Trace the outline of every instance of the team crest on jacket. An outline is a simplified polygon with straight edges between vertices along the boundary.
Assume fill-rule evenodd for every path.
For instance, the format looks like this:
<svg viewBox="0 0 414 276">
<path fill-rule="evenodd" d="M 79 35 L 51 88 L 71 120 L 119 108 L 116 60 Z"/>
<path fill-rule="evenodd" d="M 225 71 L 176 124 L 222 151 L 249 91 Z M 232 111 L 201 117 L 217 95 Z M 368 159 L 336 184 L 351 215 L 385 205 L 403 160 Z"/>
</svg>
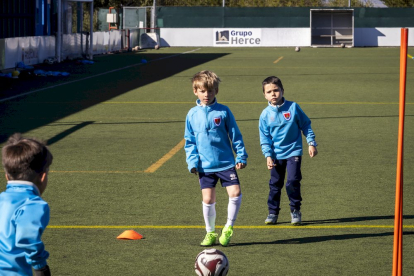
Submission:
<svg viewBox="0 0 414 276">
<path fill-rule="evenodd" d="M 282 113 L 283 115 L 285 120 L 288 121 L 291 119 L 291 113 L 289 112 L 284 112 Z"/>
<path fill-rule="evenodd" d="M 220 126 L 221 122 L 221 117 L 215 117 L 214 120 L 214 122 L 216 126 Z"/>
</svg>

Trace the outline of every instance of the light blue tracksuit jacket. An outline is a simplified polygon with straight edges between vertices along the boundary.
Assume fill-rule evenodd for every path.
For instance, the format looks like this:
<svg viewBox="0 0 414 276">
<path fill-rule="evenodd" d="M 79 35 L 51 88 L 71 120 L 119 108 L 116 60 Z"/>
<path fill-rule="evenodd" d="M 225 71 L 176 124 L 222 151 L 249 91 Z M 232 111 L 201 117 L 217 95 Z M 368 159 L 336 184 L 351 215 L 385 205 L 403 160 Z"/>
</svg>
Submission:
<svg viewBox="0 0 414 276">
<path fill-rule="evenodd" d="M 216 172 L 226 170 L 234 167 L 236 163 L 245 163 L 248 156 L 245 149 L 242 136 L 232 113 L 227 106 L 217 103 L 216 99 L 210 106 L 202 106 L 197 99 L 197 106 L 193 107 L 188 113 L 186 118 L 185 133 L 185 146 L 186 158 L 189 172 L 192 168 L 196 168 L 199 172 Z M 233 149 L 236 154 L 236 161 L 234 156 Z"/>
<path fill-rule="evenodd" d="M 261 114 L 259 121 L 259 128 L 260 140 L 262 151 L 265 157 L 272 157 L 272 159 L 287 159 L 290 157 L 303 155 L 302 138 L 301 133 L 305 136 L 308 143 L 315 141 L 315 136 L 311 126 L 311 121 L 302 110 L 297 103 L 284 100 L 284 103 L 280 106 L 273 106 L 269 103 L 268 107 L 265 108 Z"/>
<path fill-rule="evenodd" d="M 0 194 L 0 275 L 5 276 L 13 276 L 32 275 L 32 268 L 39 269 L 47 265 L 46 260 L 50 254 L 44 248 L 41 236 L 49 222 L 49 206 L 40 196 L 39 190 L 33 183 L 24 181 L 9 181 L 4 192 Z"/>
</svg>

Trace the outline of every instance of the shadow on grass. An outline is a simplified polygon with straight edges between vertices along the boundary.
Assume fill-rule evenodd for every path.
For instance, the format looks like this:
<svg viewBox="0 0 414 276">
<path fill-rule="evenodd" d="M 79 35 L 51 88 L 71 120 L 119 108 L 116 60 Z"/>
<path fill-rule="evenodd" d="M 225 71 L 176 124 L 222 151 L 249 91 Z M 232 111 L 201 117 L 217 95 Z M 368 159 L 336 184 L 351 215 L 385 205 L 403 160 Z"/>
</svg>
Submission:
<svg viewBox="0 0 414 276">
<path fill-rule="evenodd" d="M 253 245 L 276 244 L 303 244 L 320 242 L 331 241 L 337 241 L 354 239 L 363 238 L 369 238 L 382 237 L 393 236 L 395 232 L 385 232 L 383 233 L 350 234 L 336 235 L 329 235 L 323 236 L 307 237 L 288 239 L 271 241 L 267 242 L 261 242 L 239 243 L 233 243 L 229 246 L 249 246 Z M 403 235 L 413 235 L 414 232 L 403 232 Z"/>
<path fill-rule="evenodd" d="M 0 143 L 6 141 L 9 136 L 16 132 L 24 133 L 81 111 L 90 107 L 146 85 L 163 80 L 186 70 L 222 57 L 228 54 L 199 54 L 193 52 L 181 55 L 173 54 L 125 54 L 109 56 L 96 59 L 96 63 L 88 67 L 61 67 L 60 70 L 72 73 L 68 79 L 49 77 L 37 77 L 27 81 L 23 80 L 6 89 L 1 86 L 0 95 Z M 91 122 L 84 122 L 49 139 L 49 143 L 53 143 L 85 126 Z M 8 99 L 21 94 L 26 95 L 13 99 Z M 142 58 L 146 59 L 148 63 L 142 64 Z M 188 85 L 190 86 L 190 76 L 188 76 Z M 75 73 L 69 70 L 72 68 Z M 50 68 L 56 70 L 60 68 Z"/>
</svg>

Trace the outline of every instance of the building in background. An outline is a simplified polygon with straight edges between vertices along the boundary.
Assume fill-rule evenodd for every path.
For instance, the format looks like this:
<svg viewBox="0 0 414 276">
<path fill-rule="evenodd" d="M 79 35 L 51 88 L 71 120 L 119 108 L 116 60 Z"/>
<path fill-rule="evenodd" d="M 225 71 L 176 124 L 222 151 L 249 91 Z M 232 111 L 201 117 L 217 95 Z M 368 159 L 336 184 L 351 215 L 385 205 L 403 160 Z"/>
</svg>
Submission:
<svg viewBox="0 0 414 276">
<path fill-rule="evenodd" d="M 43 36 L 52 35 L 56 30 L 55 26 L 56 26 L 56 0 L 1 0 L 2 4 L 0 6 L 0 38 L 35 36 Z"/>
</svg>

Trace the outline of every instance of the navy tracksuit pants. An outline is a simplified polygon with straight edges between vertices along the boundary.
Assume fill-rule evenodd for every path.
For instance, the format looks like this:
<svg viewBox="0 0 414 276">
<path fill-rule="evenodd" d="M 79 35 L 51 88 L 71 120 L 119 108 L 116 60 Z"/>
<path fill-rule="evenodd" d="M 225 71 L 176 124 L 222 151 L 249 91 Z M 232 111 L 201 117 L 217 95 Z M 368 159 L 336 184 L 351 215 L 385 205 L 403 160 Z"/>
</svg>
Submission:
<svg viewBox="0 0 414 276">
<path fill-rule="evenodd" d="M 296 209 L 296 210 L 300 210 L 301 203 L 302 199 L 300 190 L 301 186 L 300 182 L 302 178 L 301 171 L 301 156 L 295 156 L 287 159 L 279 160 L 275 160 L 276 165 L 271 171 L 271 178 L 269 182 L 269 188 L 270 188 L 268 200 L 268 204 L 269 214 L 279 214 L 280 207 L 281 191 L 284 185 L 285 176 L 287 171 L 286 191 L 289 198 L 291 212 Z"/>
</svg>

